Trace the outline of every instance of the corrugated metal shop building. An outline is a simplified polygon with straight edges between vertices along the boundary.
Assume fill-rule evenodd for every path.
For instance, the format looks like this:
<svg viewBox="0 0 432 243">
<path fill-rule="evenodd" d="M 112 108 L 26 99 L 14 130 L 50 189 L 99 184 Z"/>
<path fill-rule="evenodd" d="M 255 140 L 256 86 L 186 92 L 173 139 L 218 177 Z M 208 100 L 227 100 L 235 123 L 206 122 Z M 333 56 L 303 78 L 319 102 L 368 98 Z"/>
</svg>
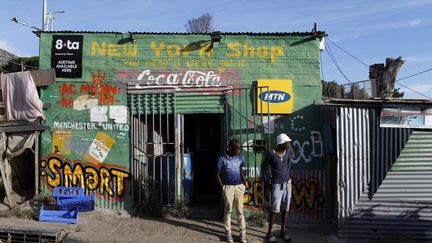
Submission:
<svg viewBox="0 0 432 243">
<path fill-rule="evenodd" d="M 154 183 L 158 188 L 158 198 L 164 205 L 170 205 L 183 195 L 187 195 L 193 205 L 213 205 L 217 209 L 221 200 L 214 178 L 216 158 L 224 149 L 225 142 L 232 137 L 242 142 L 247 165 L 248 184 L 244 200 L 246 206 L 252 209 L 263 205 L 265 195 L 259 176 L 263 151 L 274 145 L 275 136 L 281 131 L 292 135 L 295 156 L 292 210 L 290 214 L 291 222 L 327 222 L 331 216 L 330 165 L 327 154 L 336 153 L 332 147 L 325 148 L 319 116 L 319 108 L 313 105 L 313 101 L 321 98 L 320 67 L 320 42 L 326 33 L 320 32 L 268 33 L 226 33 L 214 32 L 210 34 L 89 32 L 66 32 L 40 32 L 40 69 L 56 68 L 56 83 L 42 90 L 42 101 L 54 104 L 46 115 L 46 122 L 51 131 L 42 132 L 40 170 L 42 190 L 49 191 L 56 186 L 76 185 L 95 192 L 97 206 L 121 210 L 129 210 L 142 207 L 150 195 L 145 191 Z"/>
<path fill-rule="evenodd" d="M 373 239 L 388 238 L 408 238 L 420 242 L 427 242 L 432 239 L 432 145 L 432 102 L 424 100 L 357 100 L 325 99 L 315 103 L 322 106 L 322 118 L 323 124 L 333 127 L 337 146 L 337 180 L 336 184 L 337 196 L 337 212 L 339 236 L 347 239 L 351 242 L 368 242 Z"/>
</svg>

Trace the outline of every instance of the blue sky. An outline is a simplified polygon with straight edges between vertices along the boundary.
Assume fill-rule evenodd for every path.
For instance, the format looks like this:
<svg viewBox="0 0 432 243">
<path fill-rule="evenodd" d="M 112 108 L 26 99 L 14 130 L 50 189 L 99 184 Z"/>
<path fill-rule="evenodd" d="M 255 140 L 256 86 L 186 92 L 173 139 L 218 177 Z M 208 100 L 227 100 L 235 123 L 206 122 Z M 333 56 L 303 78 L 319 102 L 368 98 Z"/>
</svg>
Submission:
<svg viewBox="0 0 432 243">
<path fill-rule="evenodd" d="M 91 1 L 87 0 L 48 0 L 48 11 L 65 10 L 66 14 L 58 15 L 55 21 L 55 30 L 129 31 L 184 32 L 184 22 L 207 12 L 213 15 L 218 29 L 222 31 L 280 32 L 311 31 L 314 22 L 318 23 L 320 30 L 326 31 L 331 39 L 367 64 L 380 63 L 384 62 L 386 57 L 395 57 L 402 56 L 406 61 L 399 74 L 399 79 L 432 67 L 432 0 L 371 0 L 359 1 L 277 0 L 229 0 L 205 1 L 171 0 L 124 0 L 120 1 L 106 0 Z M 0 47 L 20 56 L 38 55 L 38 40 L 29 29 L 11 22 L 10 18 L 15 16 L 22 21 L 39 27 L 41 23 L 41 10 L 42 0 L 15 0 L 2 4 L 0 11 Z M 355 81 L 368 79 L 368 68 L 331 45 L 334 54 L 343 71 L 351 81 Z M 432 72 L 428 72 L 400 82 L 432 98 Z M 341 83 L 347 82 L 332 63 L 326 51 L 322 53 L 323 72 L 325 80 L 335 80 Z M 401 88 L 409 98 L 424 98 L 414 92 Z"/>
</svg>

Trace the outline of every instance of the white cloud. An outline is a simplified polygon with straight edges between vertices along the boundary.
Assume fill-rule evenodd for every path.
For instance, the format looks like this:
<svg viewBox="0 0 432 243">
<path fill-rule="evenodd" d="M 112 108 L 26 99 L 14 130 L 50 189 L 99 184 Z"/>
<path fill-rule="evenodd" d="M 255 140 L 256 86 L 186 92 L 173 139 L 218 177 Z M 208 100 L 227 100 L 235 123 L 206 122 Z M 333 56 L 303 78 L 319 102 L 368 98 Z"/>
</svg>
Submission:
<svg viewBox="0 0 432 243">
<path fill-rule="evenodd" d="M 29 55 L 25 55 L 22 51 L 17 48 L 12 44 L 9 42 L 5 40 L 0 40 L 0 49 L 6 50 L 8 52 L 17 56 L 27 56 Z"/>
<path fill-rule="evenodd" d="M 404 60 L 408 63 L 419 63 L 430 62 L 432 61 L 432 57 L 418 56 L 406 56 L 408 57 L 403 57 Z"/>
<path fill-rule="evenodd" d="M 414 20 L 410 20 L 408 23 L 408 27 L 409 26 L 413 27 L 418 26 L 424 23 L 424 21 L 420 19 L 412 19 Z"/>
<path fill-rule="evenodd" d="M 406 85 L 411 89 L 408 89 L 397 84 L 396 85 L 396 86 L 401 88 L 402 89 L 400 90 L 405 92 L 404 98 L 414 98 L 425 99 L 427 95 L 427 97 L 432 97 L 432 84 L 416 84 Z"/>
<path fill-rule="evenodd" d="M 432 92 L 432 84 L 412 84 L 414 85 L 409 85 L 407 86 L 414 90 L 424 92 L 422 93 Z"/>
</svg>

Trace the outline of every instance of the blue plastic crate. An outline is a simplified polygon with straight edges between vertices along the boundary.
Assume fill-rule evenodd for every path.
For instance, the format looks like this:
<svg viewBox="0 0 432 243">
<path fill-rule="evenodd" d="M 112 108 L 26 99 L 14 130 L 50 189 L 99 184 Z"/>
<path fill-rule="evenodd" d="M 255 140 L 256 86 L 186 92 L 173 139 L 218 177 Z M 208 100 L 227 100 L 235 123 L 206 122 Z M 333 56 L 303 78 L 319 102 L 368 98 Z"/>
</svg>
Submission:
<svg viewBox="0 0 432 243">
<path fill-rule="evenodd" d="M 54 222 L 65 223 L 74 224 L 78 223 L 78 210 L 79 209 L 75 208 L 71 210 L 45 210 L 43 206 L 42 205 L 39 216 L 39 221 L 50 222 Z"/>
<path fill-rule="evenodd" d="M 57 203 L 60 209 L 63 210 L 70 210 L 76 208 L 77 208 L 79 212 L 90 211 L 94 210 L 94 197 L 95 196 L 92 195 L 88 196 L 84 196 L 71 198 L 57 199 Z"/>
<path fill-rule="evenodd" d="M 61 198 L 71 198 L 85 196 L 84 191 L 84 189 L 80 187 L 55 187 L 52 194 L 56 199 Z"/>
</svg>

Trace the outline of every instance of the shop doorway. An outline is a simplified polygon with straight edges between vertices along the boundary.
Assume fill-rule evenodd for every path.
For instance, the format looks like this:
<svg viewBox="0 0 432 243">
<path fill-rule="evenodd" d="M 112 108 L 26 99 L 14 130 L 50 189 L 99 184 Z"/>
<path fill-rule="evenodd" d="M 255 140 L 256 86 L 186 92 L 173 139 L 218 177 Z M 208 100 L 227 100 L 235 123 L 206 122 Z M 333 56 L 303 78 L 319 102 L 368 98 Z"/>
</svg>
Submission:
<svg viewBox="0 0 432 243">
<path fill-rule="evenodd" d="M 222 127 L 223 123 L 223 114 L 192 114 L 190 115 L 184 115 L 184 150 L 185 154 L 191 154 L 193 166 L 192 195 L 189 195 L 191 208 L 202 208 L 221 209 L 222 201 L 221 194 L 221 190 L 215 179 L 215 174 L 217 159 L 223 151 L 223 131 Z"/>
</svg>

